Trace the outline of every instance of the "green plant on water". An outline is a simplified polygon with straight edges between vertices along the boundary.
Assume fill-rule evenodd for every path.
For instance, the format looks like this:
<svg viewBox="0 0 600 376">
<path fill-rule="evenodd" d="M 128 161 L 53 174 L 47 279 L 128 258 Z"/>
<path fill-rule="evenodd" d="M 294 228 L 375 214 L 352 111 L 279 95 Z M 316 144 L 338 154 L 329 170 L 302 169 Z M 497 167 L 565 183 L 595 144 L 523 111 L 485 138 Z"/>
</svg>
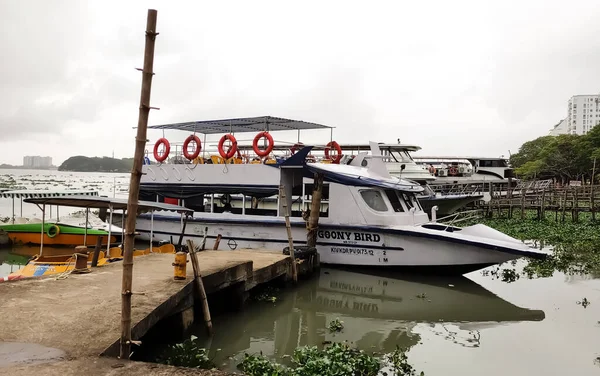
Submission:
<svg viewBox="0 0 600 376">
<path fill-rule="evenodd" d="M 340 332 L 342 331 L 344 327 L 343 325 L 343 321 L 340 321 L 339 318 L 335 318 L 337 319 L 331 321 L 328 326 L 329 331 L 333 333 L 334 332 Z"/>
<path fill-rule="evenodd" d="M 581 301 L 577 301 L 577 304 L 582 306 L 583 308 L 587 308 L 591 303 L 585 296 Z"/>
<path fill-rule="evenodd" d="M 185 340 L 184 342 L 168 346 L 158 358 L 158 362 L 164 364 L 192 368 L 211 369 L 215 368 L 215 365 L 209 357 L 206 349 L 200 346 L 196 336 L 192 335 L 190 338 Z"/>
<path fill-rule="evenodd" d="M 274 303 L 278 300 L 277 299 L 276 295 L 279 291 L 280 290 L 272 286 L 267 285 L 267 286 L 256 291 L 252 297 L 253 300 L 260 302 L 269 302 Z"/>
<path fill-rule="evenodd" d="M 256 355 L 244 354 L 244 359 L 238 366 L 243 372 L 250 376 L 290 376 L 291 374 L 289 369 L 264 357 L 261 351 L 260 355 Z"/>
<path fill-rule="evenodd" d="M 551 247 L 553 252 L 544 260 L 527 259 L 527 264 L 519 274 L 512 263 L 513 268 L 506 269 L 507 263 L 494 270 L 483 272 L 507 282 L 512 282 L 516 280 L 522 275 L 528 278 L 551 277 L 556 270 L 570 275 L 575 274 L 589 274 L 596 275 L 600 274 L 600 222 L 593 221 L 588 213 L 581 213 L 579 222 L 574 222 L 568 218 L 563 222 L 554 220 L 555 214 L 547 212 L 546 217 L 541 220 L 535 219 L 534 214 L 528 213 L 527 219 L 522 220 L 516 216 L 512 219 L 505 218 L 482 219 L 466 224 L 482 223 L 518 239 L 532 242 L 536 248 Z"/>
<path fill-rule="evenodd" d="M 395 351 L 385 356 L 385 360 L 389 365 L 392 370 L 394 375 L 399 376 L 416 376 L 416 372 L 412 365 L 408 364 L 408 359 L 404 350 L 397 346 L 396 347 Z M 388 372 L 383 372 L 383 376 L 388 376 Z M 418 376 L 424 376 L 424 372 L 420 372 Z"/>
<path fill-rule="evenodd" d="M 380 374 L 387 376 L 416 376 L 416 370 L 409 364 L 404 350 L 397 347 L 395 351 L 380 358 L 353 347 L 347 342 L 333 343 L 328 347 L 320 349 L 315 346 L 305 346 L 297 348 L 292 355 L 292 366 L 288 368 L 270 360 L 262 355 L 253 355 L 245 354 L 243 360 L 238 366 L 244 373 L 250 376 L 349 376 L 374 376 Z M 423 371 L 419 375 L 424 376 Z"/>
</svg>

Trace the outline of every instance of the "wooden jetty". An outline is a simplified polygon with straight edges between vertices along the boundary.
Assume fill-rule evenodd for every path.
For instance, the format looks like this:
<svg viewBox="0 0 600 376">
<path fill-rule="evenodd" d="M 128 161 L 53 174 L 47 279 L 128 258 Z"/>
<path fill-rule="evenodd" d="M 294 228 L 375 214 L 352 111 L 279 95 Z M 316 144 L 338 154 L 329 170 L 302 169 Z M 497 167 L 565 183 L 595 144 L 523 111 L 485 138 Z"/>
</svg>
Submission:
<svg viewBox="0 0 600 376">
<path fill-rule="evenodd" d="M 535 211 L 537 219 L 546 218 L 548 212 L 552 212 L 556 221 L 564 221 L 569 214 L 573 222 L 578 222 L 581 213 L 590 213 L 593 221 L 600 210 L 600 185 L 579 185 L 557 186 L 550 184 L 539 185 L 535 186 L 523 184 L 510 191 L 500 191 L 491 186 L 490 191 L 491 200 L 489 202 L 479 201 L 473 206 L 483 210 L 488 217 L 499 216 L 506 216 L 512 219 L 516 214 L 524 220 L 528 211 Z"/>
<path fill-rule="evenodd" d="M 47 278 L 24 280 L 0 284 L 0 318 L 0 345 L 4 342 L 36 344 L 64 351 L 65 355 L 62 360 L 47 364 L 14 364 L 2 367 L 2 354 L 0 350 L 0 367 L 4 374 L 17 375 L 33 374 L 42 369 L 44 375 L 54 369 L 57 375 L 84 374 L 92 375 L 109 373 L 133 375 L 174 374 L 224 374 L 185 369 L 175 372 L 174 367 L 115 359 L 119 352 L 121 315 L 120 308 L 122 266 L 120 262 L 92 269 L 90 274 L 71 274 L 65 279 Z M 187 268 L 187 279 L 175 281 L 173 264 L 175 255 L 154 253 L 136 258 L 133 279 L 132 314 L 132 340 L 139 340 L 159 321 L 166 318 L 180 317 L 185 328 L 191 324 L 195 316 L 202 317 L 201 312 L 194 316 L 194 275 L 190 262 Z M 198 262 L 202 269 L 202 281 L 207 294 L 232 293 L 231 299 L 238 299 L 242 305 L 249 290 L 256 286 L 279 278 L 287 280 L 291 278 L 291 258 L 280 251 L 250 250 L 230 251 L 202 251 L 198 253 Z M 299 274 L 305 274 L 313 268 L 306 263 L 298 263 Z M 90 368 L 90 364 L 96 364 L 96 372 L 83 372 L 77 367 Z M 124 369 L 116 372 L 115 367 Z"/>
</svg>

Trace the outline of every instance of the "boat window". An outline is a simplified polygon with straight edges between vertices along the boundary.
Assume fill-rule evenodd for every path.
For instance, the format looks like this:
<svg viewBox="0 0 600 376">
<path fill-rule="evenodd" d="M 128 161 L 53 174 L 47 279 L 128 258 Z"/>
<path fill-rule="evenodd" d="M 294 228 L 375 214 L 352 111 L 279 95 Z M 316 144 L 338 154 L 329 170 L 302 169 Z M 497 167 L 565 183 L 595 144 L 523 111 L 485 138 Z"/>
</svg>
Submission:
<svg viewBox="0 0 600 376">
<path fill-rule="evenodd" d="M 402 194 L 405 201 L 409 208 L 415 208 L 415 210 L 422 210 L 420 205 L 414 194 L 410 193 L 405 193 L 403 192 Z"/>
<path fill-rule="evenodd" d="M 380 191 L 376 190 L 368 189 L 370 190 L 361 190 L 360 193 L 363 199 L 367 204 L 370 208 L 376 211 L 389 211 L 386 204 Z"/>
<path fill-rule="evenodd" d="M 397 194 L 396 191 L 392 190 L 385 190 L 386 195 L 388 198 L 392 206 L 392 209 L 396 212 L 404 212 L 405 210 L 402 204 L 400 199 Z"/>
</svg>

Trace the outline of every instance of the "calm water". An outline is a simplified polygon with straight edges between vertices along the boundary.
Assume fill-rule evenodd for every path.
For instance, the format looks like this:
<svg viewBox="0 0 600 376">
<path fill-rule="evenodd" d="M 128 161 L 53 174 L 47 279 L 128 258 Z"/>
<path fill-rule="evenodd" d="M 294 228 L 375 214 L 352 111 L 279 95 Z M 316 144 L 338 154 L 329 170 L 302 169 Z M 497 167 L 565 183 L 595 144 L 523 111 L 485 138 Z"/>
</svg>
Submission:
<svg viewBox="0 0 600 376">
<path fill-rule="evenodd" d="M 583 277 L 568 277 L 559 273 L 550 278 L 531 280 L 522 279 L 509 284 L 484 275 L 480 271 L 471 273 L 463 278 L 437 278 L 401 279 L 396 276 L 382 274 L 365 274 L 337 269 L 322 268 L 318 277 L 304 282 L 296 289 L 281 291 L 275 303 L 255 302 L 242 313 L 213 318 L 216 334 L 213 339 L 206 339 L 203 326 L 196 327 L 193 332 L 203 340 L 219 367 L 234 371 L 245 353 L 262 353 L 284 364 L 288 361 L 282 356 L 291 354 L 298 345 L 320 345 L 325 341 L 351 341 L 364 350 L 382 352 L 393 351 L 396 345 L 407 347 L 410 362 L 427 375 L 479 376 L 484 375 L 598 375 L 600 368 L 594 361 L 600 354 L 600 280 Z M 344 332 L 332 334 L 327 329 L 328 323 L 337 318 L 344 322 Z M 576 303 L 585 297 L 592 302 L 586 308 Z"/>
<path fill-rule="evenodd" d="M 600 366 L 594 362 L 600 355 L 600 280 L 589 276 L 567 276 L 557 272 L 552 278 L 528 279 L 522 277 L 514 283 L 506 283 L 485 275 L 480 271 L 471 273 L 462 278 L 401 279 L 397 276 L 364 274 L 336 269 L 322 269 L 318 276 L 302 283 L 296 288 L 279 292 L 276 303 L 254 303 L 241 313 L 214 317 L 216 336 L 204 342 L 221 368 L 233 370 L 245 353 L 261 352 L 283 363 L 282 355 L 291 354 L 296 346 L 310 344 L 319 345 L 326 341 L 353 341 L 357 346 L 370 351 L 391 351 L 398 345 L 411 348 L 408 353 L 411 364 L 428 375 L 480 376 L 531 375 L 600 375 Z M 95 189 L 108 196 L 125 197 L 129 174 L 0 170 L 0 183 L 12 178 L 21 188 L 58 190 L 71 189 Z M 38 247 L 23 247 L 13 250 L 0 250 L 0 277 L 18 269 L 37 251 Z M 330 334 L 326 325 L 336 318 L 343 320 L 345 328 L 342 333 Z M 0 217 L 9 217 L 12 211 L 12 200 L 0 199 Z M 40 211 L 35 205 L 23 204 L 23 216 L 40 216 Z M 586 307 L 578 303 L 584 298 L 592 303 Z M 198 327 L 195 334 L 204 337 L 204 328 Z M 78 209 L 61 209 L 61 216 Z M 20 204 L 16 201 L 16 215 L 20 214 Z"/>
</svg>

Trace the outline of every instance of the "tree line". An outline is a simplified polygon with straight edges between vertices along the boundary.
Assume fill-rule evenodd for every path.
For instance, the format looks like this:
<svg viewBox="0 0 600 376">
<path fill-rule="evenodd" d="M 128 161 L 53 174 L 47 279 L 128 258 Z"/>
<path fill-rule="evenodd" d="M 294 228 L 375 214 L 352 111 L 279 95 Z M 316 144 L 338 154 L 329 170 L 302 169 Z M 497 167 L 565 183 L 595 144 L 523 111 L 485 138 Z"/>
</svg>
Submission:
<svg viewBox="0 0 600 376">
<path fill-rule="evenodd" d="M 101 158 L 97 157 L 73 156 L 63 162 L 58 168 L 59 171 L 93 172 L 130 172 L 133 164 L 133 158 L 128 158 L 118 159 L 106 157 Z"/>
<path fill-rule="evenodd" d="M 596 126 L 585 135 L 566 134 L 555 136 L 543 136 L 531 141 L 524 143 L 516 154 L 511 155 L 510 162 L 517 176 L 522 179 L 553 179 L 558 182 L 565 184 L 572 180 L 592 181 L 592 175 L 596 176 L 600 167 L 600 126 Z"/>
</svg>

